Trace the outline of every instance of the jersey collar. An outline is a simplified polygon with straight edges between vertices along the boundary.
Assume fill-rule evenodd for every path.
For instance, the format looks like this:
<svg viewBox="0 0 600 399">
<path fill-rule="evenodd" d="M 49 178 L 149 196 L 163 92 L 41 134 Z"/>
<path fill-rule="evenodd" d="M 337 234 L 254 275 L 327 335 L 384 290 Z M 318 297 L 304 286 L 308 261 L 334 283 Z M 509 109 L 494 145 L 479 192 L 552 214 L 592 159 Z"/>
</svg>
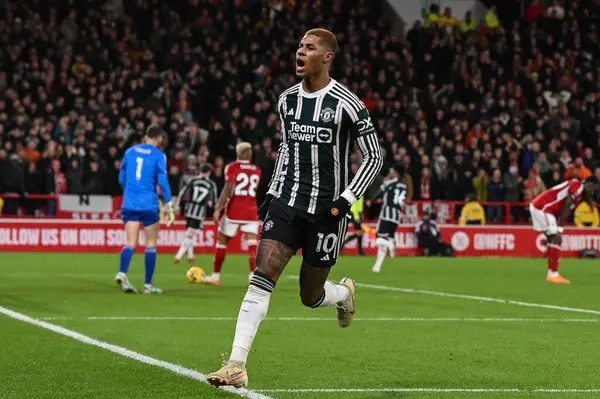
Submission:
<svg viewBox="0 0 600 399">
<path fill-rule="evenodd" d="M 239 160 L 238 158 L 237 162 L 244 163 L 248 163 L 251 161 L 247 160 Z"/>
<path fill-rule="evenodd" d="M 301 84 L 300 82 L 300 87 L 299 91 L 300 95 L 306 98 L 316 98 L 327 93 L 335 84 L 336 80 L 332 78 L 330 78 L 330 80 L 329 84 L 322 89 L 312 93 L 307 93 L 309 92 L 304 91 L 302 82 Z"/>
</svg>

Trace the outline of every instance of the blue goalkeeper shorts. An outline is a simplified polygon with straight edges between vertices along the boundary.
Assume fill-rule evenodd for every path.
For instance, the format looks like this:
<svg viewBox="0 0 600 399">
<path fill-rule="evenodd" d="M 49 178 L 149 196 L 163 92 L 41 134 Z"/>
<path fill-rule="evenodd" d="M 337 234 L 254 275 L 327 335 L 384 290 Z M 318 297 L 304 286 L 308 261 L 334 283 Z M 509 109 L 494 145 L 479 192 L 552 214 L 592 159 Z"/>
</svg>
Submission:
<svg viewBox="0 0 600 399">
<path fill-rule="evenodd" d="M 150 210 L 138 211 L 126 209 L 122 209 L 121 214 L 122 219 L 125 224 L 131 221 L 136 222 L 140 222 L 146 227 L 150 226 L 160 221 L 160 214 L 159 210 Z"/>
</svg>

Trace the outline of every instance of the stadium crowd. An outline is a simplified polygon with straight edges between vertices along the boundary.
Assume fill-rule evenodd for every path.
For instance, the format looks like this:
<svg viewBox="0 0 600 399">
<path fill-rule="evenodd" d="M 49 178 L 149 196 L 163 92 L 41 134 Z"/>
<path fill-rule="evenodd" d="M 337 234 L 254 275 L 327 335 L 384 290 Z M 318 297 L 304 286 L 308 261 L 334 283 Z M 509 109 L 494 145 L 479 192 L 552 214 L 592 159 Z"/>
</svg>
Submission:
<svg viewBox="0 0 600 399">
<path fill-rule="evenodd" d="M 79 193 L 119 195 L 118 172 L 123 151 L 140 140 L 148 124 L 157 123 L 168 133 L 167 153 L 170 182 L 175 195 L 186 177 L 197 173 L 199 164 L 210 161 L 219 190 L 224 185 L 223 166 L 235 158 L 235 143 L 246 140 L 254 146 L 256 162 L 267 176 L 271 175 L 280 135 L 280 124 L 275 105 L 279 94 L 294 83 L 294 52 L 303 32 L 318 25 L 336 32 L 341 48 L 331 74 L 361 97 L 378 129 L 387 164 L 405 163 L 410 199 L 462 201 L 471 192 L 481 201 L 526 202 L 542 190 L 573 176 L 600 175 L 600 71 L 597 59 L 600 0 L 530 2 L 524 18 L 500 21 L 491 7 L 482 21 L 474 21 L 472 15 L 453 16 L 451 10 L 430 9 L 423 22 L 416 22 L 403 38 L 391 34 L 392 27 L 383 14 L 383 0 L 181 0 L 168 2 L 153 0 L 55 0 L 26 2 L 3 0 L 0 27 L 0 193 L 34 194 Z M 40 212 L 42 201 L 24 201 L 26 213 Z M 13 213 L 19 201 L 6 201 L 4 213 Z M 501 220 L 501 209 L 489 213 L 490 220 Z M 358 150 L 352 158 L 355 169 L 360 161 Z M 266 189 L 267 177 L 259 194 L 259 202 Z"/>
</svg>

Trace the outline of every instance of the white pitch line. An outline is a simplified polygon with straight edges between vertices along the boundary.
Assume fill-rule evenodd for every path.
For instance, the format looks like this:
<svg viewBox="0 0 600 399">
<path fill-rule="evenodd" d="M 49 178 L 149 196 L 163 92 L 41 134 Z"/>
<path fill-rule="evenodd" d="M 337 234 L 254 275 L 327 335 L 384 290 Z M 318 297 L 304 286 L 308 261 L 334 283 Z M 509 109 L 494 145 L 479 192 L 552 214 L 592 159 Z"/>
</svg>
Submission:
<svg viewBox="0 0 600 399">
<path fill-rule="evenodd" d="M 475 322 L 500 322 L 517 323 L 522 322 L 526 323 L 530 322 L 551 323 L 599 323 L 600 319 L 538 318 L 473 318 L 439 317 L 435 318 L 393 317 L 373 317 L 369 318 L 357 318 L 353 321 L 364 322 Z M 98 320 L 121 321 L 223 321 L 237 321 L 236 317 L 208 317 L 146 316 L 91 316 L 87 317 L 39 317 L 38 320 Z M 300 317 L 273 317 L 264 319 L 270 321 L 297 321 L 301 322 L 324 321 L 334 321 L 338 319 L 332 318 Z"/>
<path fill-rule="evenodd" d="M 527 307 L 541 308 L 555 310 L 578 313 L 582 313 L 600 315 L 600 310 L 595 310 L 544 304 L 532 303 L 520 301 L 479 296 L 464 294 L 459 294 L 427 290 L 414 289 L 370 284 L 356 283 L 356 286 L 366 288 L 387 291 L 436 296 L 472 300 L 485 302 L 499 303 Z M 288 276 L 289 279 L 298 279 L 298 276 Z"/>
<path fill-rule="evenodd" d="M 483 388 L 479 389 L 457 388 L 371 388 L 358 388 L 320 389 L 316 388 L 312 389 L 269 389 L 259 390 L 259 392 L 272 393 L 349 393 L 356 392 L 389 393 L 393 392 L 402 393 L 413 393 L 417 392 L 426 393 L 599 393 L 600 389 L 538 389 L 502 388 Z"/>
<path fill-rule="evenodd" d="M 0 313 L 17 320 L 40 327 L 89 345 L 98 347 L 128 358 L 150 365 L 160 367 L 176 374 L 181 375 L 199 381 L 203 383 L 207 383 L 207 376 L 196 371 L 179 365 L 163 361 L 135 352 L 125 348 L 94 339 L 63 327 L 42 321 L 37 320 L 28 316 L 0 306 Z M 244 389 L 238 389 L 231 387 L 224 387 L 223 389 L 234 395 L 254 399 L 274 399 L 272 398 L 256 391 Z"/>
</svg>

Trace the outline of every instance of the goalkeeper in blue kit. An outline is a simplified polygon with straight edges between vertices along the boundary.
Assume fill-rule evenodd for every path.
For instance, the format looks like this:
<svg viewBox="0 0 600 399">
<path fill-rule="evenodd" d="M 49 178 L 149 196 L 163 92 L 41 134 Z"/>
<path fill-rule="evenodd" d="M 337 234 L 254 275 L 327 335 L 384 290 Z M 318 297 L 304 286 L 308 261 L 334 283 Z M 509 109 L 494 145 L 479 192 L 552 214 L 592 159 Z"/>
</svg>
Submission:
<svg viewBox="0 0 600 399">
<path fill-rule="evenodd" d="M 159 186 L 165 203 L 165 213 L 167 217 L 167 225 L 171 226 L 175 220 L 171 192 L 166 173 L 166 155 L 158 148 L 163 140 L 163 131 L 157 126 L 152 125 L 147 129 L 143 144 L 136 145 L 127 150 L 122 161 L 119 176 L 119 182 L 124 192 L 121 213 L 122 219 L 125 225 L 126 243 L 121 252 L 119 270 L 115 277 L 117 283 L 125 293 L 138 293 L 137 289 L 129 281 L 127 274 L 131 260 L 138 243 L 140 225 L 144 227 L 145 239 L 145 279 L 143 292 L 150 294 L 159 294 L 163 291 L 151 284 L 156 264 L 156 249 L 160 224 L 160 210 L 157 186 Z"/>
</svg>

